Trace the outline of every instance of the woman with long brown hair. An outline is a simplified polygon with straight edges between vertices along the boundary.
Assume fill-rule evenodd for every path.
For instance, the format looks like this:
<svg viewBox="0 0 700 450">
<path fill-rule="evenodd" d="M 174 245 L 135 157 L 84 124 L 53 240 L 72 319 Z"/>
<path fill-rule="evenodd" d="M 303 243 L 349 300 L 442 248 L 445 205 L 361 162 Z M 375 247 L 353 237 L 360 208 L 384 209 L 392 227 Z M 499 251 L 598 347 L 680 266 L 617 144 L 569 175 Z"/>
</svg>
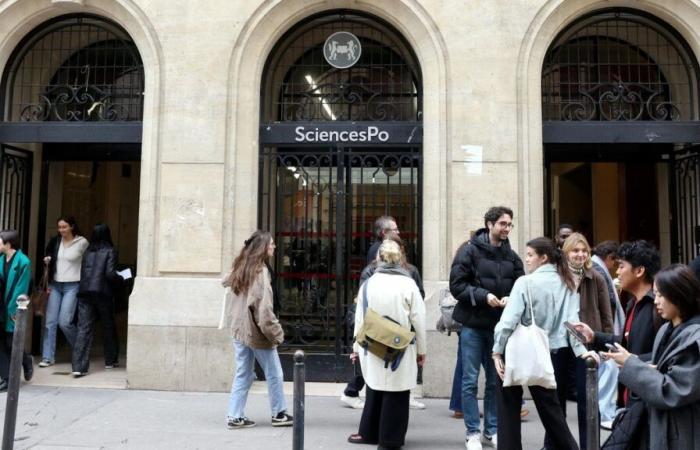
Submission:
<svg viewBox="0 0 700 450">
<path fill-rule="evenodd" d="M 271 276 L 266 264 L 274 253 L 275 244 L 270 233 L 257 230 L 245 241 L 243 249 L 235 259 L 230 273 L 223 279 L 223 285 L 228 289 L 222 317 L 221 326 L 228 329 L 233 340 L 236 368 L 231 390 L 227 419 L 227 424 L 229 429 L 247 428 L 255 426 L 255 422 L 247 418 L 244 413 L 248 393 L 254 379 L 254 363 L 256 359 L 265 373 L 272 416 L 271 422 L 272 426 L 292 426 L 292 418 L 286 411 L 286 403 L 283 390 L 283 375 L 277 348 L 284 340 L 283 330 L 273 310 L 273 292 L 271 284 Z"/>
</svg>

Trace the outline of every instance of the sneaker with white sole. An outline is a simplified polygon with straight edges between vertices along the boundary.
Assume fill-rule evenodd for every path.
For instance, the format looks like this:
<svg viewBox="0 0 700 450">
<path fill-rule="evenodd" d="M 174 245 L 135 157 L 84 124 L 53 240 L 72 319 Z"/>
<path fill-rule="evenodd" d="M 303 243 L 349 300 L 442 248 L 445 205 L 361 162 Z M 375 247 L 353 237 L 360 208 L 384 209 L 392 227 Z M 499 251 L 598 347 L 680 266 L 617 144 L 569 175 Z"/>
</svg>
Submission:
<svg viewBox="0 0 700 450">
<path fill-rule="evenodd" d="M 48 367 L 54 364 L 54 362 L 50 360 L 46 359 L 42 359 L 39 363 L 38 366 L 43 368 Z"/>
<path fill-rule="evenodd" d="M 613 419 L 608 421 L 601 421 L 600 426 L 602 428 L 606 430 L 612 430 Z"/>
<path fill-rule="evenodd" d="M 492 436 L 487 436 L 486 434 L 482 434 L 481 438 L 482 442 L 484 445 L 494 447 L 492 448 L 497 448 L 497 437 L 496 435 Z"/>
<path fill-rule="evenodd" d="M 256 426 L 256 423 L 246 417 L 239 418 L 229 418 L 227 421 L 227 427 L 230 429 L 237 429 L 248 428 Z"/>
<path fill-rule="evenodd" d="M 271 426 L 275 427 L 293 426 L 293 417 L 286 413 L 286 411 L 283 411 L 272 417 Z"/>
<path fill-rule="evenodd" d="M 343 403 L 349 407 L 355 409 L 363 409 L 364 407 L 365 402 L 359 396 L 357 397 L 353 397 L 343 394 L 340 399 L 342 403 Z"/>
<path fill-rule="evenodd" d="M 467 437 L 465 444 L 467 450 L 482 450 L 482 446 L 479 433 L 475 433 L 468 436 Z"/>
<path fill-rule="evenodd" d="M 410 397 L 409 403 L 409 407 L 412 409 L 416 409 L 421 410 L 426 408 L 425 404 L 417 400 L 413 397 Z"/>
</svg>

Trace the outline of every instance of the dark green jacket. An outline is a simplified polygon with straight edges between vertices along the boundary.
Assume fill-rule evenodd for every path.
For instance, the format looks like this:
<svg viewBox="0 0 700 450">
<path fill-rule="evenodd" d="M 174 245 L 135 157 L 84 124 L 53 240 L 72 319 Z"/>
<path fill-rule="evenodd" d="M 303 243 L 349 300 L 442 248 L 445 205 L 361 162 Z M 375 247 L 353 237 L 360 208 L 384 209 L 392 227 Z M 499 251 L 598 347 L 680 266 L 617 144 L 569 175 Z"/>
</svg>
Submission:
<svg viewBox="0 0 700 450">
<path fill-rule="evenodd" d="M 17 310 L 17 296 L 29 293 L 31 274 L 31 267 L 29 259 L 21 250 L 17 250 L 6 275 L 4 271 L 4 255 L 0 255 L 0 278 L 4 287 L 2 298 L 2 308 L 0 311 L 0 320 L 4 325 L 5 332 L 14 332 L 15 324 L 14 318 Z"/>
</svg>

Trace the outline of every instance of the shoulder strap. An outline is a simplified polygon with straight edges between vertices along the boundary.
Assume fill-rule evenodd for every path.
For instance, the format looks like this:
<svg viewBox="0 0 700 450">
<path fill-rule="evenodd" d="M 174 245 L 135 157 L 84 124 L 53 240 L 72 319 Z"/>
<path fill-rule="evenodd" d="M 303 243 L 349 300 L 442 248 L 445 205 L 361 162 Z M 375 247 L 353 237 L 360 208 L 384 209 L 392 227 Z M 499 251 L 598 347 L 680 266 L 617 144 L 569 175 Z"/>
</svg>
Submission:
<svg viewBox="0 0 700 450">
<path fill-rule="evenodd" d="M 367 290 L 367 286 L 369 279 L 364 282 L 362 288 L 363 294 L 363 315 L 366 314 L 367 308 L 368 310 Z"/>
<path fill-rule="evenodd" d="M 530 288 L 530 284 L 529 280 L 526 280 L 526 299 L 529 306 L 531 316 L 532 324 L 532 325 L 536 325 L 535 321 L 534 312 L 532 304 L 531 293 Z"/>
</svg>

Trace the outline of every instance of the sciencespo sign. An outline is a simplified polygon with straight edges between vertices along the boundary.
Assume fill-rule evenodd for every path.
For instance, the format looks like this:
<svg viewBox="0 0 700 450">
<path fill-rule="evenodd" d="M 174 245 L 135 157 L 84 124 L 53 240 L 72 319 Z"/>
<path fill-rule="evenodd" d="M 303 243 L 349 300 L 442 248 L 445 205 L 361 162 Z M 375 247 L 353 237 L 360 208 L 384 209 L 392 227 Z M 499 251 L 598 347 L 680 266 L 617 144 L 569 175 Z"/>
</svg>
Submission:
<svg viewBox="0 0 700 450">
<path fill-rule="evenodd" d="M 382 130 L 377 126 L 368 126 L 363 130 L 322 130 L 317 127 L 310 129 L 304 126 L 297 126 L 295 129 L 295 141 L 301 143 L 329 143 L 344 142 L 357 143 L 378 142 L 385 143 L 390 139 L 390 134 L 387 130 Z"/>
<path fill-rule="evenodd" d="M 355 145 L 408 144 L 422 144 L 422 124 L 418 122 L 405 122 L 383 123 L 371 122 L 331 123 L 292 123 L 276 122 L 260 126 L 260 144 L 287 144 L 310 145 L 346 144 Z"/>
</svg>

